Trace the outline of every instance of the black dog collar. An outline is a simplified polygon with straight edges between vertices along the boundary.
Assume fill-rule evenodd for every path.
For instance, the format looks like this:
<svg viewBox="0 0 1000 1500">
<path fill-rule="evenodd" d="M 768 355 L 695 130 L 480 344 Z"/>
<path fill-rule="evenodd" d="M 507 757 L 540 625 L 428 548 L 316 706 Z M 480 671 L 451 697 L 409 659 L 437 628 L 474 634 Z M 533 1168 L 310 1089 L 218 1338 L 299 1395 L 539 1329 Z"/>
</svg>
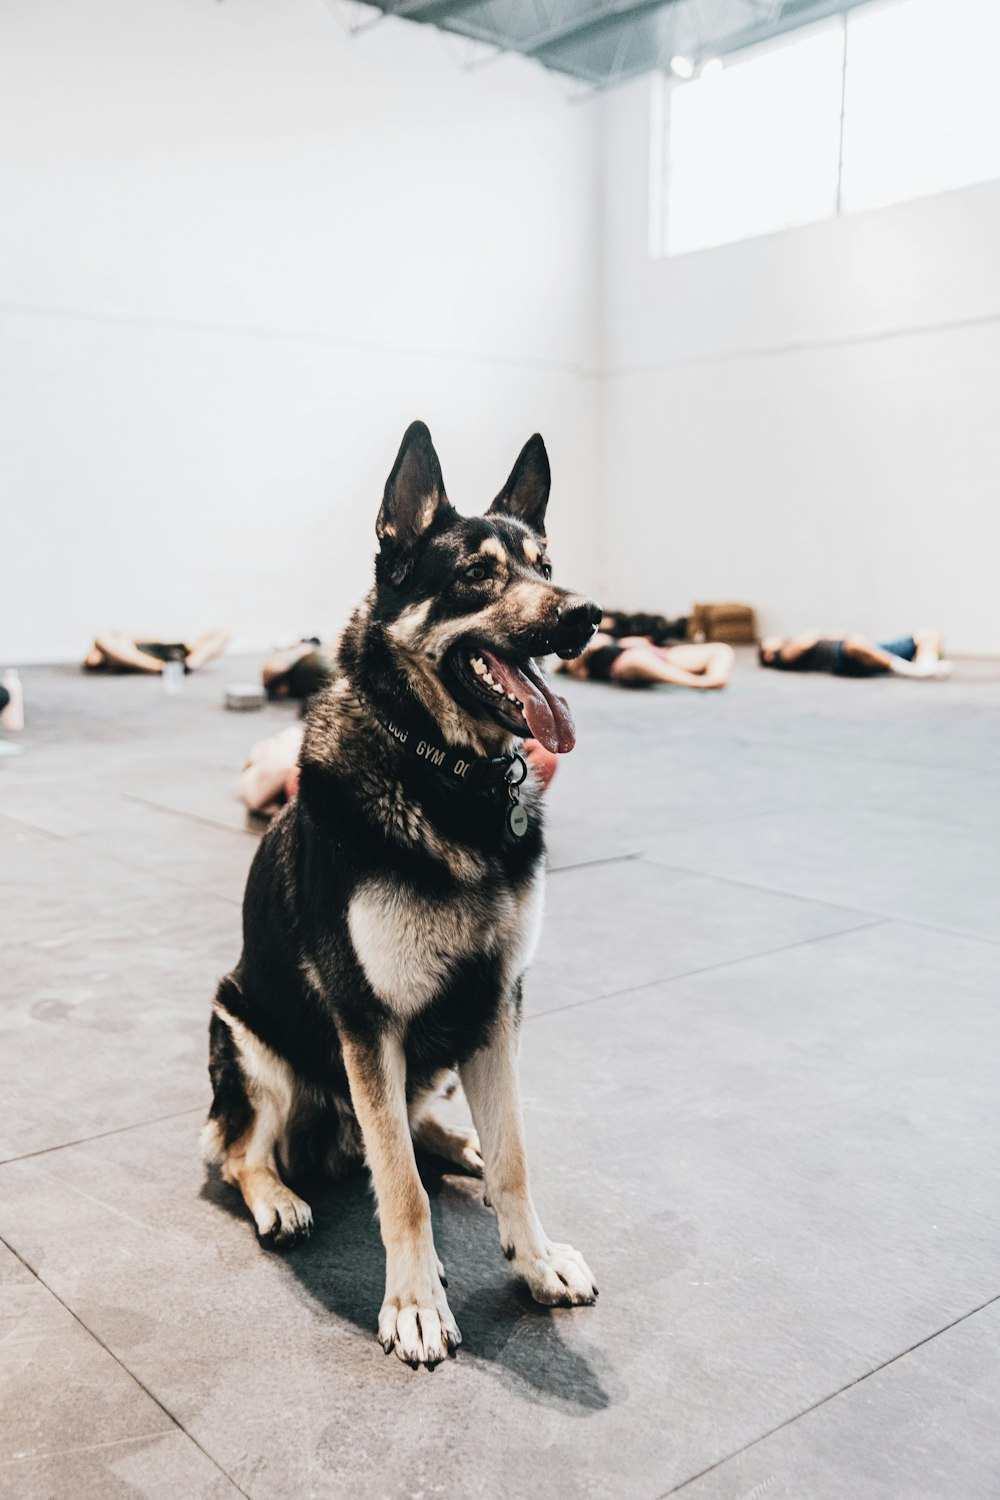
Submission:
<svg viewBox="0 0 1000 1500">
<path fill-rule="evenodd" d="M 378 721 L 408 756 L 435 773 L 450 787 L 473 794 L 489 796 L 505 786 L 510 800 L 505 821 L 512 836 L 522 837 L 528 828 L 528 816 L 519 801 L 518 789 L 527 774 L 527 764 L 519 753 L 513 752 L 497 757 L 484 757 L 467 747 L 454 747 L 428 734 L 397 713 L 392 714 L 366 696 L 365 701 Z"/>
</svg>

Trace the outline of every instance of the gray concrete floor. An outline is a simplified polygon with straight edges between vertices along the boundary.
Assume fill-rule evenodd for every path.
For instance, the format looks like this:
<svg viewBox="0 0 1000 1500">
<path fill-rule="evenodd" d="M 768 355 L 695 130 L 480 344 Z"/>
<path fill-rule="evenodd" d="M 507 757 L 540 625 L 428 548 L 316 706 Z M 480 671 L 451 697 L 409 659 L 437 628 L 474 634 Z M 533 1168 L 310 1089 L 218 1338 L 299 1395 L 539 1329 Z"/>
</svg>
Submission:
<svg viewBox="0 0 1000 1500">
<path fill-rule="evenodd" d="M 318 1192 L 316 1237 L 286 1259 L 260 1250 L 242 1206 L 200 1164 L 195 1143 L 206 1102 L 206 1022 L 214 981 L 237 957 L 241 886 L 255 845 L 234 790 L 247 743 L 290 717 L 287 709 L 240 716 L 222 711 L 223 684 L 257 665 L 222 661 L 167 699 L 154 679 L 89 680 L 69 669 L 28 670 L 24 755 L 0 762 L 4 950 L 0 1042 L 0 1490 L 5 1497 L 409 1497 L 414 1500 L 685 1496 L 687 1500 L 973 1500 L 1000 1495 L 1000 1196 L 998 1178 L 1000 1003 L 1000 671 L 969 664 L 948 684 L 783 679 L 744 664 L 725 695 L 572 686 L 581 739 L 550 791 L 552 874 L 544 942 L 529 982 L 522 1073 L 537 1200 L 549 1232 L 583 1249 L 603 1289 L 596 1309 L 541 1311 L 512 1284 L 478 1183 L 425 1166 L 438 1241 L 465 1341 L 459 1359 L 427 1374 L 384 1358 L 373 1338 L 383 1259 L 363 1177 Z"/>
</svg>

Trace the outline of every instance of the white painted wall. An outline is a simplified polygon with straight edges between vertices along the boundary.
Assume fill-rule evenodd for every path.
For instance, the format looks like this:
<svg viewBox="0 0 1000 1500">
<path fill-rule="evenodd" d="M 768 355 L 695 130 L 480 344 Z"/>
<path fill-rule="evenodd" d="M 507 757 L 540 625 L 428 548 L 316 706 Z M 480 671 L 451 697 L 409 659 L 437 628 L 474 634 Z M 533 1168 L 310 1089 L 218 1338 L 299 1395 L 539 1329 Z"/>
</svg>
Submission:
<svg viewBox="0 0 1000 1500">
<path fill-rule="evenodd" d="M 101 624 L 178 635 L 224 623 L 244 646 L 334 629 L 367 584 L 380 491 L 406 422 L 421 415 L 435 432 L 453 500 L 473 511 L 489 501 L 529 432 L 544 431 L 556 474 L 551 528 L 561 575 L 612 603 L 676 611 L 698 598 L 744 598 L 758 605 L 765 628 L 852 627 L 878 635 L 940 620 L 956 650 L 1000 652 L 1000 612 L 993 603 L 1000 522 L 1000 186 L 989 186 L 669 261 L 648 257 L 648 82 L 625 88 L 588 107 L 569 107 L 560 83 L 514 57 L 468 74 L 434 30 L 390 21 L 351 41 L 323 0 L 5 0 L 0 7 L 0 498 L 4 512 L 0 652 L 3 662 L 77 658 Z"/>
<path fill-rule="evenodd" d="M 996 577 L 1000 530 L 1000 185 L 994 184 L 678 258 L 652 260 L 648 254 L 649 86 L 645 81 L 607 96 L 604 107 L 605 576 L 600 581 L 607 603 L 677 611 L 696 599 L 738 598 L 757 604 L 765 629 L 852 628 L 880 636 L 940 621 L 954 650 L 1000 654 Z"/>
<path fill-rule="evenodd" d="M 0 9 L 0 483 L 4 516 L 0 649 L 4 662 L 79 658 L 97 627 L 114 625 L 177 636 L 222 623 L 253 647 L 335 627 L 368 583 L 378 499 L 405 424 L 418 415 L 432 426 L 453 501 L 480 510 L 501 485 L 524 439 L 538 427 L 550 446 L 555 478 L 551 529 L 562 576 L 592 586 L 599 477 L 597 110 L 568 107 L 560 83 L 520 58 L 468 75 L 433 30 L 390 21 L 351 41 L 322 0 L 5 0 Z"/>
</svg>

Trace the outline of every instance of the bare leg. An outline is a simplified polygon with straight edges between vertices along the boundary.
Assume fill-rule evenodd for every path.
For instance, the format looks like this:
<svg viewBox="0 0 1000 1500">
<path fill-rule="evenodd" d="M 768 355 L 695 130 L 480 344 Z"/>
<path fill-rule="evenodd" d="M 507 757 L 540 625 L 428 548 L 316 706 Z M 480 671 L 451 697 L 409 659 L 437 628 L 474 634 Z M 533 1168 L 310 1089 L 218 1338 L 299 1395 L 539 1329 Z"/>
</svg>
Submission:
<svg viewBox="0 0 1000 1500">
<path fill-rule="evenodd" d="M 903 677 L 925 679 L 939 675 L 944 676 L 951 669 L 942 670 L 943 665 L 934 657 L 930 657 L 925 653 L 924 658 L 910 661 L 886 651 L 863 637 L 852 634 L 844 639 L 844 655 L 867 666 L 873 666 Z"/>
<path fill-rule="evenodd" d="M 705 643 L 701 644 L 682 644 L 674 646 L 656 648 L 662 659 L 685 670 L 703 676 L 702 687 L 722 687 L 728 683 L 735 660 L 733 648 L 724 643 Z"/>
<path fill-rule="evenodd" d="M 361 1127 L 376 1194 L 382 1237 L 386 1250 L 386 1285 L 377 1334 L 387 1354 L 392 1348 L 405 1363 L 434 1365 L 462 1341 L 446 1298 L 432 1235 L 429 1202 L 417 1171 L 407 1114 L 405 1056 L 400 1038 L 390 1034 L 369 1047 L 342 1037 L 343 1053 L 354 1109 Z"/>
<path fill-rule="evenodd" d="M 895 671 L 902 658 L 897 657 L 860 635 L 849 635 L 843 639 L 843 650 L 846 657 L 862 665 L 891 672 Z M 909 662 L 903 665 L 910 666 Z"/>
<path fill-rule="evenodd" d="M 615 661 L 611 670 L 612 679 L 624 683 L 663 683 L 705 690 L 723 686 L 725 682 L 709 678 L 703 673 L 691 671 L 664 658 L 658 651 L 647 644 L 642 648 L 627 648 Z"/>
<path fill-rule="evenodd" d="M 546 1305 L 592 1303 L 598 1293 L 591 1272 L 581 1256 L 570 1246 L 549 1241 L 540 1224 L 530 1196 L 523 1129 L 517 1083 L 517 1022 L 512 1010 L 499 1019 L 490 1043 L 465 1063 L 460 1070 L 472 1114 L 482 1140 L 488 1197 L 496 1212 L 501 1246 L 515 1273 L 525 1280 L 535 1300 Z"/>
<path fill-rule="evenodd" d="M 96 635 L 94 644 L 111 666 L 118 666 L 154 674 L 162 673 L 163 661 L 139 650 L 133 637 L 121 631 L 105 631 Z M 86 663 L 90 664 L 90 654 Z M 142 637 L 147 640 L 153 637 Z"/>
<path fill-rule="evenodd" d="M 217 630 L 200 636 L 186 648 L 185 664 L 188 670 L 195 671 L 209 660 L 223 652 L 230 639 L 228 632 Z"/>
<path fill-rule="evenodd" d="M 297 764 L 305 727 L 300 721 L 253 745 L 241 776 L 241 794 L 250 811 L 261 812 L 277 802 L 285 787 L 286 781 Z"/>
</svg>

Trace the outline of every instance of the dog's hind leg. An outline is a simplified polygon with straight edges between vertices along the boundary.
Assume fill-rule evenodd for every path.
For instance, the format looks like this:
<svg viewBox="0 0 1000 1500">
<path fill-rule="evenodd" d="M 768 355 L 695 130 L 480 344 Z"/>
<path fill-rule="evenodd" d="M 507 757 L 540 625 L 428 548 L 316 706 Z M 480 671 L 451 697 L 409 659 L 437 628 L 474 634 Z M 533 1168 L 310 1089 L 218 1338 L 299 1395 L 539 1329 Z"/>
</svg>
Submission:
<svg viewBox="0 0 1000 1500">
<path fill-rule="evenodd" d="M 448 1073 L 443 1087 L 433 1088 L 413 1099 L 408 1107 L 409 1126 L 414 1143 L 425 1151 L 457 1165 L 470 1175 L 483 1176 L 483 1161 L 478 1134 L 474 1129 L 450 1123 L 442 1117 L 440 1111 L 442 1102 L 451 1098 L 459 1086 L 454 1074 Z"/>
<path fill-rule="evenodd" d="M 384 1300 L 379 1315 L 378 1336 L 387 1354 L 392 1348 L 405 1363 L 434 1365 L 462 1341 L 446 1298 L 432 1235 L 429 1201 L 417 1171 L 407 1113 L 405 1053 L 399 1037 L 390 1033 L 367 1044 L 342 1035 L 342 1046 L 353 1106 L 361 1127 L 376 1194 L 382 1238 L 386 1251 L 386 1283 Z"/>
<path fill-rule="evenodd" d="M 205 1157 L 219 1161 L 224 1180 L 239 1189 L 253 1217 L 262 1242 L 285 1247 L 312 1233 L 312 1209 L 280 1179 L 277 1159 L 288 1134 L 296 1102 L 296 1082 L 289 1065 L 217 1004 L 212 1021 L 212 1079 L 215 1092 L 212 1114 L 201 1138 Z"/>
</svg>

